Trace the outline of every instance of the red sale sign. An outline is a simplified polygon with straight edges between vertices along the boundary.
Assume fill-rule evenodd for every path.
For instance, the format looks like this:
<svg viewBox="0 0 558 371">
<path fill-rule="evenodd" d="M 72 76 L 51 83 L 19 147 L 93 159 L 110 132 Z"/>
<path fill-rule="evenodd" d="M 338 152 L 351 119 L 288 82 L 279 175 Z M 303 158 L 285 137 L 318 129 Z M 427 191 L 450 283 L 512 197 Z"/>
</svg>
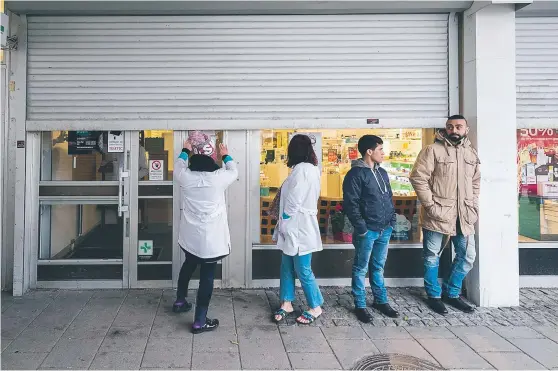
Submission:
<svg viewBox="0 0 558 371">
<path fill-rule="evenodd" d="M 517 130 L 517 145 L 518 181 L 519 191 L 527 191 L 535 194 L 538 183 L 543 182 L 554 181 L 554 169 L 558 164 L 558 129 L 547 128 L 549 129 L 521 129 Z"/>
</svg>

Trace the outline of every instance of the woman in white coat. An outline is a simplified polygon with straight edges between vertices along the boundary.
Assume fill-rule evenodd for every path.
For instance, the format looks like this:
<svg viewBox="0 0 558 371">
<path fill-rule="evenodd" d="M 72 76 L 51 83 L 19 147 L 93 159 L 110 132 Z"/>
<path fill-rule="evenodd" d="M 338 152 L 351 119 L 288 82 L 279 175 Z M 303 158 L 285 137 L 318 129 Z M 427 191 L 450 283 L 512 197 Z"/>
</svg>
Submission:
<svg viewBox="0 0 558 371">
<path fill-rule="evenodd" d="M 190 157 L 192 146 L 190 142 L 186 141 L 182 152 L 175 163 L 175 180 L 180 184 L 182 200 L 182 211 L 179 230 L 179 244 L 186 255 L 186 259 L 179 273 L 177 292 L 177 299 L 173 306 L 173 312 L 185 312 L 190 310 L 192 305 L 186 301 L 189 282 L 196 268 L 200 264 L 200 278 L 196 304 L 196 308 L 192 330 L 195 334 L 215 329 L 219 324 L 219 320 L 207 318 L 208 307 L 212 295 L 215 271 L 218 261 L 230 254 L 230 237 L 225 199 L 225 190 L 237 179 L 238 173 L 236 164 L 228 154 L 228 149 L 224 144 L 219 145 L 220 152 L 225 168 L 220 168 L 210 156 L 195 154 Z"/>
<path fill-rule="evenodd" d="M 303 324 L 309 324 L 315 321 L 322 313 L 323 298 L 311 267 L 311 257 L 313 252 L 321 251 L 323 247 L 317 217 L 317 206 L 320 193 L 320 171 L 317 165 L 318 162 L 309 136 L 299 134 L 293 137 L 288 147 L 288 167 L 293 169 L 283 184 L 279 192 L 278 220 L 275 236 L 278 248 L 282 250 L 282 258 L 280 280 L 280 298 L 282 302 L 280 309 L 275 312 L 275 321 L 279 322 L 293 312 L 292 302 L 295 298 L 295 272 L 299 279 L 310 308 L 297 318 L 297 322 Z"/>
</svg>

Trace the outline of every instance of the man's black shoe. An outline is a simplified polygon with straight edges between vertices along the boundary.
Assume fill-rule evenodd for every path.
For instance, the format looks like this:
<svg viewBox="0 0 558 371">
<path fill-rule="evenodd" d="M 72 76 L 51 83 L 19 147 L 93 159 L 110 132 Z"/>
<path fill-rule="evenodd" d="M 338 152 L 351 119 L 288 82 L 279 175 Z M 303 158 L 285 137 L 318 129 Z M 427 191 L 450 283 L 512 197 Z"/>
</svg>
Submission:
<svg viewBox="0 0 558 371">
<path fill-rule="evenodd" d="M 392 308 L 388 303 L 382 304 L 373 303 L 373 308 L 374 308 L 386 316 L 392 318 L 397 318 L 400 314 Z"/>
<path fill-rule="evenodd" d="M 471 313 L 474 311 L 474 307 L 468 304 L 459 297 L 455 298 L 450 298 L 446 296 L 443 296 L 443 301 L 447 304 L 465 313 Z"/>
<path fill-rule="evenodd" d="M 428 298 L 428 299 L 427 303 L 431 310 L 432 310 L 438 314 L 439 314 L 443 315 L 448 313 L 448 312 L 446 308 L 441 299 L 437 298 Z"/>
<path fill-rule="evenodd" d="M 370 313 L 366 308 L 356 308 L 355 311 L 356 317 L 357 315 L 358 320 L 364 323 L 370 323 L 373 321 L 373 317 Z"/>
</svg>

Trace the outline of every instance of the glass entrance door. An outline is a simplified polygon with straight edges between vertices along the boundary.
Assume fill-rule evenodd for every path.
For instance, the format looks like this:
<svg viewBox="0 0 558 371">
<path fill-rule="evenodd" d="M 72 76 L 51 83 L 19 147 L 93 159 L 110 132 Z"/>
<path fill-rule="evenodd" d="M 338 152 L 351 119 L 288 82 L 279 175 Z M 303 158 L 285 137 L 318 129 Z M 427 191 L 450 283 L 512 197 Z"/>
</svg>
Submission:
<svg viewBox="0 0 558 371">
<path fill-rule="evenodd" d="M 61 131 L 41 132 L 41 158 L 39 192 L 39 238 L 36 259 L 36 287 L 115 288 L 165 288 L 176 287 L 179 270 L 184 258 L 178 243 L 178 227 L 180 220 L 180 186 L 174 182 L 174 163 L 181 151 L 184 141 L 189 137 L 196 142 L 195 152 L 212 155 L 220 162 L 216 154 L 217 142 L 223 141 L 223 133 L 215 131 L 194 132 L 163 130 L 122 131 Z M 220 279 L 222 273 L 220 264 L 215 278 Z"/>
<path fill-rule="evenodd" d="M 129 287 L 130 220 L 131 210 L 130 200 L 131 146 L 133 133 L 124 131 L 64 131 L 41 132 L 41 158 L 39 192 L 39 236 L 37 258 L 36 281 L 37 287 Z"/>
<path fill-rule="evenodd" d="M 182 148 L 180 142 L 181 138 L 180 133 L 169 130 L 145 130 L 132 132 L 132 155 L 131 166 L 138 171 L 130 175 L 131 185 L 131 216 L 130 287 L 174 287 L 178 273 L 176 260 L 179 259 L 176 228 L 178 224 L 179 212 L 178 199 L 174 195 L 175 189 L 173 181 L 174 162 Z"/>
</svg>

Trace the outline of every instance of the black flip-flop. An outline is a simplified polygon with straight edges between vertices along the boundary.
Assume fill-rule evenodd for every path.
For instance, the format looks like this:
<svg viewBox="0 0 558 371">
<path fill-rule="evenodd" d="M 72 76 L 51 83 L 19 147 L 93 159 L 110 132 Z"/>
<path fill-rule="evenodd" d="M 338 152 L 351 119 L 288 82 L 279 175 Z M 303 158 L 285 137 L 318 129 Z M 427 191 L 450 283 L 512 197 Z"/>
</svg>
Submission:
<svg viewBox="0 0 558 371">
<path fill-rule="evenodd" d="M 281 308 L 274 313 L 273 318 L 276 323 L 278 323 L 282 321 L 294 312 L 288 312 Z M 277 316 L 279 316 L 282 317 L 278 320 L 274 317 Z"/>
<path fill-rule="evenodd" d="M 319 316 L 317 317 L 313 316 L 312 314 L 307 311 L 304 311 L 299 318 L 302 317 L 309 321 L 307 322 L 300 322 L 298 318 L 296 319 L 297 323 L 305 325 L 308 325 L 314 322 Z"/>
</svg>

